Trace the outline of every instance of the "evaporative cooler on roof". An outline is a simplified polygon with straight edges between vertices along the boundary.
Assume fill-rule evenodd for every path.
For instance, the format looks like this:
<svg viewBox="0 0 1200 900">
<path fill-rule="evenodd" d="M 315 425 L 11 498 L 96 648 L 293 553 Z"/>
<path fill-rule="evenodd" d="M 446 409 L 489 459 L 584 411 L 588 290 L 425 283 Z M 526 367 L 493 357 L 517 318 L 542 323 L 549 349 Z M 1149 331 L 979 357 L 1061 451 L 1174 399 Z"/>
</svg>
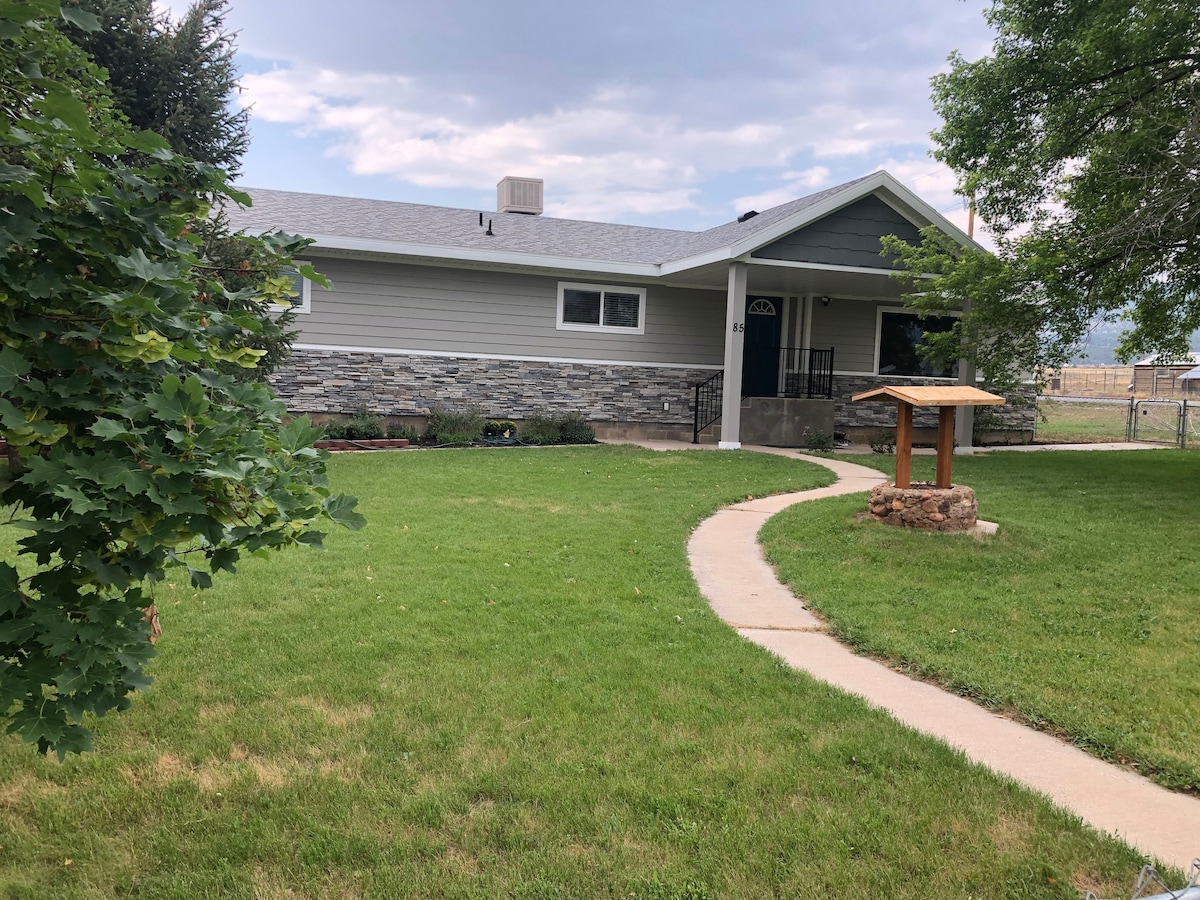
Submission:
<svg viewBox="0 0 1200 900">
<path fill-rule="evenodd" d="M 538 216 L 543 213 L 543 179 L 538 179 L 507 176 L 497 184 L 497 212 L 502 213 L 515 213 Z"/>
</svg>

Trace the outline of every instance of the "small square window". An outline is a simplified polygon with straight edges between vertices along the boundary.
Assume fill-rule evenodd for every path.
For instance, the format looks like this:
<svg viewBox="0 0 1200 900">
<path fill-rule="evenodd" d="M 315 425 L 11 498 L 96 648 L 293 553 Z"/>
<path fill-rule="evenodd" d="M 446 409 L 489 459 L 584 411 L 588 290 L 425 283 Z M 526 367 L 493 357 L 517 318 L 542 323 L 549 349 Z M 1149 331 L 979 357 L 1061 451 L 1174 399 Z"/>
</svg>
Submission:
<svg viewBox="0 0 1200 900">
<path fill-rule="evenodd" d="M 638 294 L 606 292 L 604 296 L 604 324 L 611 327 L 628 328 L 638 328 L 640 303 L 641 298 Z"/>
<path fill-rule="evenodd" d="M 645 289 L 635 288 L 559 283 L 557 328 L 561 330 L 604 331 L 643 334 L 644 330 L 644 309 L 646 294 Z"/>
<path fill-rule="evenodd" d="M 579 325 L 601 325 L 601 292 L 575 289 L 566 289 L 563 293 L 563 310 L 562 319 L 564 323 Z"/>
</svg>

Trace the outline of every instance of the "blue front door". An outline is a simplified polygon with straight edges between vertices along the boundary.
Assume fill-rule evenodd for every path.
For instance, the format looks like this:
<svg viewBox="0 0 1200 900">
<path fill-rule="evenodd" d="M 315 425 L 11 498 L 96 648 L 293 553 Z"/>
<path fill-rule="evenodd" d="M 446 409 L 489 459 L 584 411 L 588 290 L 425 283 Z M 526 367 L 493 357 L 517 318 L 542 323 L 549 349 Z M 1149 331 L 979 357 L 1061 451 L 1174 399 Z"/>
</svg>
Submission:
<svg viewBox="0 0 1200 900">
<path fill-rule="evenodd" d="M 780 298 L 749 296 L 747 300 L 742 386 L 743 396 L 777 396 L 778 389 L 782 302 Z"/>
</svg>

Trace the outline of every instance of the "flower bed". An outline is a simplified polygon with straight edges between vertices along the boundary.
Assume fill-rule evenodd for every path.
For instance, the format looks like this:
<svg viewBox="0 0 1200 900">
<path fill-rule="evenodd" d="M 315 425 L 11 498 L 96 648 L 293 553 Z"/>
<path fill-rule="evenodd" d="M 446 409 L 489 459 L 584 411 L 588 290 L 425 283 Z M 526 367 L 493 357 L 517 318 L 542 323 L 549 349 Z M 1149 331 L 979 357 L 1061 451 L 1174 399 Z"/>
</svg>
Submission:
<svg viewBox="0 0 1200 900">
<path fill-rule="evenodd" d="M 405 439 L 363 439 L 359 440 L 343 439 L 316 440 L 314 446 L 320 449 L 324 449 L 336 452 L 341 451 L 372 450 L 397 449 L 407 448 L 411 442 Z"/>
</svg>

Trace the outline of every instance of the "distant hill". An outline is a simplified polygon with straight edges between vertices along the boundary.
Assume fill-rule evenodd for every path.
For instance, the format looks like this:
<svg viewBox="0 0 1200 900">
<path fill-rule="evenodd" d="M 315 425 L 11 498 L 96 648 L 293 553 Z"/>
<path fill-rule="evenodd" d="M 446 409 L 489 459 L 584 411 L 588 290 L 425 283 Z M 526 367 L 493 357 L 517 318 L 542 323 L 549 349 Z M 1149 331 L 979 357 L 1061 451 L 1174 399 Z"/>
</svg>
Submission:
<svg viewBox="0 0 1200 900">
<path fill-rule="evenodd" d="M 1086 344 L 1070 360 L 1069 365 L 1109 365 L 1116 364 L 1115 349 L 1119 343 L 1121 333 L 1127 329 L 1128 325 L 1122 322 L 1098 323 L 1094 328 Z M 1191 349 L 1195 352 L 1200 352 L 1200 330 L 1192 336 Z"/>
</svg>

